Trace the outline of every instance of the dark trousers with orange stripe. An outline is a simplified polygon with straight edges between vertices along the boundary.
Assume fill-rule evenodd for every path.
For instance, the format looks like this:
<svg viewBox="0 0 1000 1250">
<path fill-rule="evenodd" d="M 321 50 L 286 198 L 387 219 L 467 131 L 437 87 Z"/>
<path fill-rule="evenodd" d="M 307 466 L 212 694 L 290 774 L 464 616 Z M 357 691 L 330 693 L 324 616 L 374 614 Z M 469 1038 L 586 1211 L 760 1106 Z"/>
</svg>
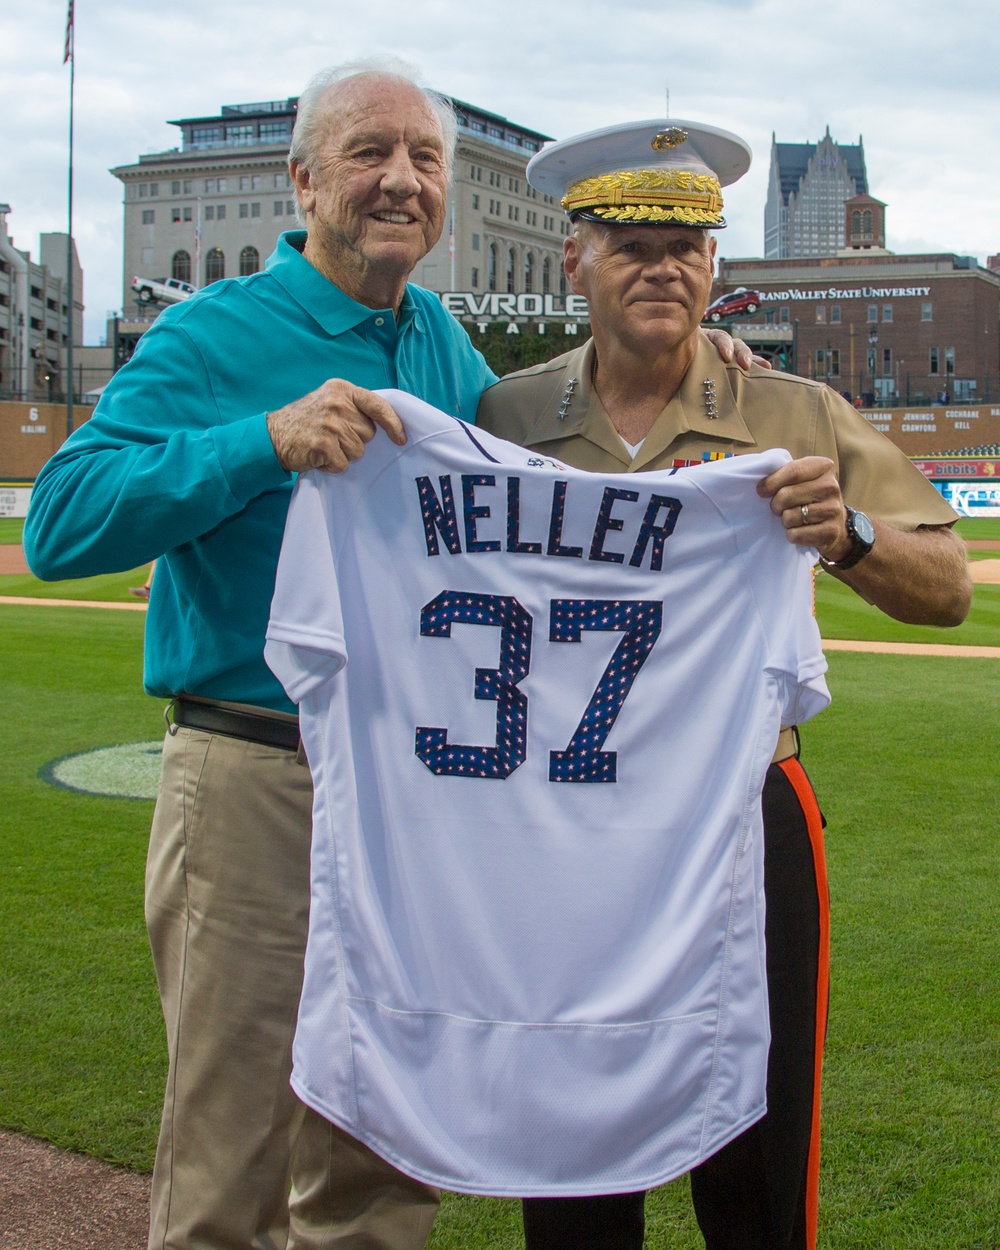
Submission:
<svg viewBox="0 0 1000 1250">
<path fill-rule="evenodd" d="M 768 1113 L 763 1118 L 691 1173 L 692 1203 L 708 1250 L 815 1250 L 818 1189 L 821 1063 L 828 999 L 828 899 L 820 809 L 808 779 L 797 758 L 770 765 L 763 789 L 767 970 L 771 1032 L 767 1080 Z M 527 1199 L 523 1205 L 526 1250 L 641 1250 L 644 1230 L 644 1193 L 585 1198 Z"/>
</svg>

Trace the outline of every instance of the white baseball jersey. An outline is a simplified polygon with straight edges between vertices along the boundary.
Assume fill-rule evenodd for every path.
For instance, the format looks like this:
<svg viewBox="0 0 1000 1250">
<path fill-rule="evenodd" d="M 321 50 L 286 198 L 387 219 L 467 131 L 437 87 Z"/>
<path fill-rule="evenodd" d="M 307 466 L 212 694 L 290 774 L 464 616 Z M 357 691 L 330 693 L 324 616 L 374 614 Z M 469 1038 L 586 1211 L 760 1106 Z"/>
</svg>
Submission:
<svg viewBox="0 0 1000 1250">
<path fill-rule="evenodd" d="M 709 1156 L 764 1113 L 768 1035 L 763 932 L 761 786 L 781 725 L 803 721 L 828 704 L 823 653 L 811 608 L 811 553 L 792 546 L 754 485 L 790 457 L 781 450 L 663 474 L 607 475 L 577 471 L 468 427 L 399 392 L 383 392 L 403 418 L 409 441 L 399 448 L 380 432 L 344 475 L 302 475 L 290 506 L 265 656 L 300 710 L 302 734 L 315 785 L 311 916 L 292 1082 L 303 1101 L 411 1175 L 455 1191 L 515 1196 L 599 1194 L 644 1189 L 673 1178 Z"/>
</svg>

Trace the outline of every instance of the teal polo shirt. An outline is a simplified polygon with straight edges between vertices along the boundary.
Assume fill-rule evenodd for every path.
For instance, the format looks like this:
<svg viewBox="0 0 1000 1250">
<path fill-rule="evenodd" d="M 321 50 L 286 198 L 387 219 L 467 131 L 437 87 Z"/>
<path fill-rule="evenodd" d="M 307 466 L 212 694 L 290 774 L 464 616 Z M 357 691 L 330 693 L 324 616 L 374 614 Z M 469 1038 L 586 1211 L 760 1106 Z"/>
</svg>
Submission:
<svg viewBox="0 0 1000 1250">
<path fill-rule="evenodd" d="M 113 377 L 94 413 L 47 463 L 36 482 L 23 538 L 29 566 L 49 581 L 131 569 L 159 557 L 146 626 L 145 689 L 158 697 L 183 692 L 288 711 L 294 709 L 263 659 L 263 645 L 293 477 L 277 461 L 266 426 L 266 414 L 313 391 L 329 378 L 342 378 L 367 389 L 398 387 L 463 420 L 474 421 L 480 393 L 496 379 L 461 327 L 433 294 L 408 284 L 398 318 L 389 309 L 373 310 L 350 299 L 303 258 L 304 231 L 282 234 L 265 270 L 253 276 L 215 283 L 189 300 L 165 310 L 142 338 L 132 360 Z"/>
</svg>

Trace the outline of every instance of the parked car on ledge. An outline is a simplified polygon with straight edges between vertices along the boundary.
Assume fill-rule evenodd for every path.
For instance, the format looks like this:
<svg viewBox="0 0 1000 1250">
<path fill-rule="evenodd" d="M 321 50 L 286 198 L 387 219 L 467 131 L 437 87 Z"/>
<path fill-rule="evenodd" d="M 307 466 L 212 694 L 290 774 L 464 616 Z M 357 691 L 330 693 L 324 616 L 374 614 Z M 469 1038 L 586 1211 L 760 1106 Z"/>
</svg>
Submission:
<svg viewBox="0 0 1000 1250">
<path fill-rule="evenodd" d="M 135 276 L 130 286 L 142 303 L 158 303 L 171 304 L 185 300 L 195 293 L 197 289 L 189 283 L 176 279 L 152 279 Z"/>
<path fill-rule="evenodd" d="M 757 311 L 761 303 L 761 294 L 756 290 L 740 287 L 734 291 L 721 296 L 707 308 L 703 321 L 715 322 L 744 313 L 751 315 Z"/>
</svg>

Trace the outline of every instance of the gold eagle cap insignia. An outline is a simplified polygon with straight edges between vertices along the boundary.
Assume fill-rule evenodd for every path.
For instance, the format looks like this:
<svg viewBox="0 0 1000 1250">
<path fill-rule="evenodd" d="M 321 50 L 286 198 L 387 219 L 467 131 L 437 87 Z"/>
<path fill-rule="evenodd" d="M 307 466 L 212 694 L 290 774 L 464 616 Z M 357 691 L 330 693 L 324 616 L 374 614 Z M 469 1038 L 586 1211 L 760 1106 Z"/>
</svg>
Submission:
<svg viewBox="0 0 1000 1250">
<path fill-rule="evenodd" d="M 668 129 L 658 132 L 652 140 L 651 145 L 654 149 L 661 151 L 674 148 L 684 143 L 688 138 L 688 133 L 679 127 L 669 127 Z"/>
</svg>

